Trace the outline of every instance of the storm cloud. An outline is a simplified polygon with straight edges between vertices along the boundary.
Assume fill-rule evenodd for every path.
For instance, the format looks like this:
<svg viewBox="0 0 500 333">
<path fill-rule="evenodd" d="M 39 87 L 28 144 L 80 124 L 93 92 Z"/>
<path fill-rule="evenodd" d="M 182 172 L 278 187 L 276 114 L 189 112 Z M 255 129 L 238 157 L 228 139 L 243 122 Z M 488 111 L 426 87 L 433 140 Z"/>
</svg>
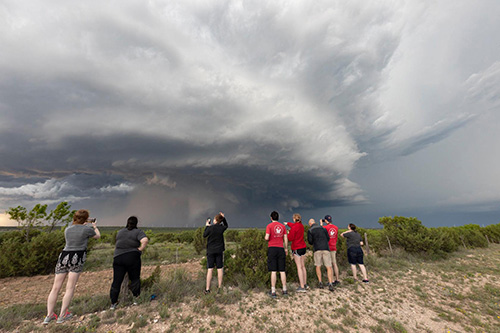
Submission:
<svg viewBox="0 0 500 333">
<path fill-rule="evenodd" d="M 377 170 L 388 160 L 398 165 L 406 158 L 425 153 L 439 160 L 440 152 L 431 152 L 433 147 L 467 131 L 491 116 L 499 105 L 499 46 L 487 43 L 500 26 L 496 19 L 500 7 L 492 0 L 476 4 L 447 1 L 438 4 L 384 1 L 378 3 L 326 1 L 232 1 L 214 2 L 192 1 L 118 1 L 69 4 L 61 1 L 37 2 L 4 1 L 0 6 L 0 143 L 0 208 L 4 210 L 13 205 L 54 204 L 64 200 L 76 207 L 87 207 L 110 224 L 121 223 L 128 214 L 139 214 L 147 225 L 192 225 L 221 210 L 235 217 L 236 226 L 265 225 L 269 211 L 276 209 L 288 216 L 293 211 L 308 211 L 314 214 L 351 207 L 370 210 L 379 199 Z M 400 204 L 390 198 L 397 185 L 386 190 L 382 214 L 391 215 Z M 444 205 L 459 205 L 457 194 L 429 188 Z M 411 180 L 420 178 L 414 174 L 406 174 Z"/>
</svg>

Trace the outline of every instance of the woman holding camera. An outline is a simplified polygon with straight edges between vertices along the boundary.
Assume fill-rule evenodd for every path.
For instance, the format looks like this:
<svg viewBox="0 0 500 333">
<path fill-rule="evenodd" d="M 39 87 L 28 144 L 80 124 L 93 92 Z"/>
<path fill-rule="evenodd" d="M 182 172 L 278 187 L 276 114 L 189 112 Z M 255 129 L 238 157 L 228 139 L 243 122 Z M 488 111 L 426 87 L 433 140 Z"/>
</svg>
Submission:
<svg viewBox="0 0 500 333">
<path fill-rule="evenodd" d="M 304 240 L 304 227 L 301 219 L 301 215 L 296 213 L 297 214 L 293 214 L 293 223 L 285 222 L 284 224 L 290 228 L 288 235 L 288 240 L 291 244 L 292 255 L 294 260 L 296 264 L 299 281 L 299 286 L 295 291 L 299 293 L 304 293 L 308 287 L 307 284 L 307 273 L 305 265 L 306 244 Z"/>
<path fill-rule="evenodd" d="M 55 277 L 52 289 L 47 300 L 47 315 L 43 322 L 46 326 L 51 320 L 57 320 L 57 323 L 62 323 L 73 316 L 68 310 L 69 305 L 73 297 L 77 282 L 81 273 L 83 270 L 83 266 L 86 260 L 86 251 L 89 238 L 100 239 L 100 233 L 95 223 L 95 219 L 89 221 L 89 211 L 81 209 L 75 212 L 73 216 L 73 224 L 65 229 L 65 238 L 66 244 L 58 259 L 55 270 Z M 68 280 L 66 286 L 66 291 L 63 298 L 62 305 L 59 317 L 54 312 L 58 296 L 66 276 L 68 276 Z"/>
<path fill-rule="evenodd" d="M 110 291 L 111 305 L 112 310 L 116 309 L 121 286 L 126 273 L 128 273 L 130 281 L 129 287 L 135 297 L 140 296 L 140 284 L 141 256 L 142 252 L 146 247 L 148 243 L 148 239 L 143 231 L 137 228 L 138 218 L 134 216 L 128 218 L 126 227 L 120 230 L 117 234 L 113 265 L 113 280 Z"/>
</svg>

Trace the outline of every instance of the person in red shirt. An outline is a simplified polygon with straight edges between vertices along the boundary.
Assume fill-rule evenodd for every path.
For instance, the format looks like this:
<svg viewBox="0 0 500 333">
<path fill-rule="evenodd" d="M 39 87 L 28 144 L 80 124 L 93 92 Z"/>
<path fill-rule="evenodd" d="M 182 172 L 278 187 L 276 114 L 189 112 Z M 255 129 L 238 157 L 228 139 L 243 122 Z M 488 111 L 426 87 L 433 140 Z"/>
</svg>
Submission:
<svg viewBox="0 0 500 333">
<path fill-rule="evenodd" d="M 284 224 L 290 228 L 288 235 L 288 239 L 291 243 L 292 256 L 296 264 L 299 280 L 300 287 L 295 291 L 300 293 L 306 292 L 307 286 L 307 274 L 305 264 L 306 244 L 304 240 L 304 227 L 302 223 L 301 216 L 300 214 L 293 214 L 293 222 L 285 222 Z"/>
<path fill-rule="evenodd" d="M 271 289 L 270 296 L 276 299 L 276 291 L 275 289 L 277 277 L 277 273 L 279 270 L 282 284 L 283 295 L 288 295 L 286 284 L 286 274 L 285 269 L 288 244 L 288 240 L 285 226 L 279 222 L 279 212 L 273 211 L 270 215 L 272 221 L 266 228 L 265 240 L 268 241 L 268 271 L 271 272 Z"/>
<path fill-rule="evenodd" d="M 332 218 L 330 215 L 326 215 L 325 218 L 320 221 L 321 225 L 327 230 L 330 238 L 329 241 L 329 246 L 331 257 L 332 265 L 334 272 L 335 276 L 335 280 L 333 283 L 334 287 L 339 284 L 339 271 L 336 260 L 336 252 L 337 248 L 336 247 L 338 236 L 338 227 L 332 224 Z M 323 224 L 324 223 L 327 225 L 323 226 Z"/>
</svg>

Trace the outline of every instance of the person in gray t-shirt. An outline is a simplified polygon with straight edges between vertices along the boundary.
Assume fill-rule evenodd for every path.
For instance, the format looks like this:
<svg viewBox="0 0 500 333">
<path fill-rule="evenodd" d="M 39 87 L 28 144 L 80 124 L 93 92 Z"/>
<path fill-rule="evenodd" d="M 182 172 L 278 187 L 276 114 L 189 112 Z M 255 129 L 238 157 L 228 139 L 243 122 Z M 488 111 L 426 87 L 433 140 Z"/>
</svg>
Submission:
<svg viewBox="0 0 500 333">
<path fill-rule="evenodd" d="M 143 231 L 137 228 L 138 220 L 134 215 L 128 218 L 126 227 L 117 233 L 113 264 L 113 280 L 110 291 L 111 307 L 112 310 L 116 309 L 121 286 L 126 273 L 131 281 L 129 287 L 135 297 L 140 296 L 140 282 L 141 260 L 141 253 L 147 247 L 148 239 Z"/>
<path fill-rule="evenodd" d="M 92 222 L 88 220 L 89 216 L 89 211 L 81 209 L 75 212 L 73 216 L 73 224 L 65 229 L 65 235 L 66 244 L 58 259 L 55 270 L 55 277 L 52 289 L 48 297 L 47 304 L 47 315 L 43 322 L 44 326 L 53 320 L 57 320 L 57 323 L 62 323 L 73 316 L 68 310 L 69 305 L 73 297 L 77 282 L 82 271 L 86 258 L 86 251 L 89 238 L 100 239 L 100 233 L 97 227 L 94 219 Z M 67 275 L 68 279 L 66 286 L 66 291 L 63 298 L 60 314 L 58 317 L 54 312 L 58 296 L 64 282 Z"/>
<path fill-rule="evenodd" d="M 347 247 L 348 261 L 351 265 L 353 276 L 356 281 L 357 275 L 356 264 L 359 265 L 361 271 L 363 276 L 362 282 L 367 283 L 369 282 L 366 269 L 364 265 L 363 258 L 363 251 L 361 247 L 363 244 L 361 236 L 356 230 L 356 226 L 352 223 L 348 225 L 348 230 L 342 233 L 341 236 L 345 238 L 347 243 Z"/>
</svg>

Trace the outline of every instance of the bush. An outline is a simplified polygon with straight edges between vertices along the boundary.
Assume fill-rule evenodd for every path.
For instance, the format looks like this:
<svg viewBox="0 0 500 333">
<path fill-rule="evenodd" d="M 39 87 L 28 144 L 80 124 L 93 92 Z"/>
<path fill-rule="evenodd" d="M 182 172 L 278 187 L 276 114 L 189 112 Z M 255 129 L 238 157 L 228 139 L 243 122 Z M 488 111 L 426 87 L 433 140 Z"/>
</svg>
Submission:
<svg viewBox="0 0 500 333">
<path fill-rule="evenodd" d="M 489 241 L 495 243 L 500 243 L 500 224 L 495 224 L 497 225 L 490 225 L 485 227 L 481 229 L 481 232 L 484 234 L 482 235 L 488 236 Z"/>
<path fill-rule="evenodd" d="M 229 242 L 240 242 L 241 240 L 240 232 L 238 230 L 230 229 L 225 232 L 225 240 Z"/>
<path fill-rule="evenodd" d="M 475 248 L 480 247 L 488 247 L 488 243 L 481 231 L 481 227 L 479 225 L 469 224 L 457 228 L 459 234 L 460 239 L 464 242 L 467 247 Z"/>
<path fill-rule="evenodd" d="M 193 243 L 194 247 L 197 254 L 201 254 L 201 253 L 205 248 L 206 250 L 207 242 L 207 238 L 203 237 L 205 227 L 201 227 L 197 229 L 196 230 L 194 234 L 193 241 Z"/>
<path fill-rule="evenodd" d="M 430 254 L 439 253 L 442 247 L 443 239 L 422 225 L 422 222 L 413 217 L 408 218 L 396 216 L 394 218 L 388 217 L 379 218 L 379 223 L 384 226 L 383 232 L 391 241 L 392 245 L 402 247 L 407 253 L 425 253 Z"/>
<path fill-rule="evenodd" d="M 27 243 L 23 236 L 19 237 L 19 232 L 11 233 L 8 237 L 4 237 L 0 247 L 0 253 L 4 254 L 0 258 L 0 278 L 12 276 L 31 276 L 41 274 L 47 274 L 53 271 L 59 254 L 62 250 L 65 243 L 63 231 L 56 231 L 51 233 L 39 233 Z"/>
</svg>

